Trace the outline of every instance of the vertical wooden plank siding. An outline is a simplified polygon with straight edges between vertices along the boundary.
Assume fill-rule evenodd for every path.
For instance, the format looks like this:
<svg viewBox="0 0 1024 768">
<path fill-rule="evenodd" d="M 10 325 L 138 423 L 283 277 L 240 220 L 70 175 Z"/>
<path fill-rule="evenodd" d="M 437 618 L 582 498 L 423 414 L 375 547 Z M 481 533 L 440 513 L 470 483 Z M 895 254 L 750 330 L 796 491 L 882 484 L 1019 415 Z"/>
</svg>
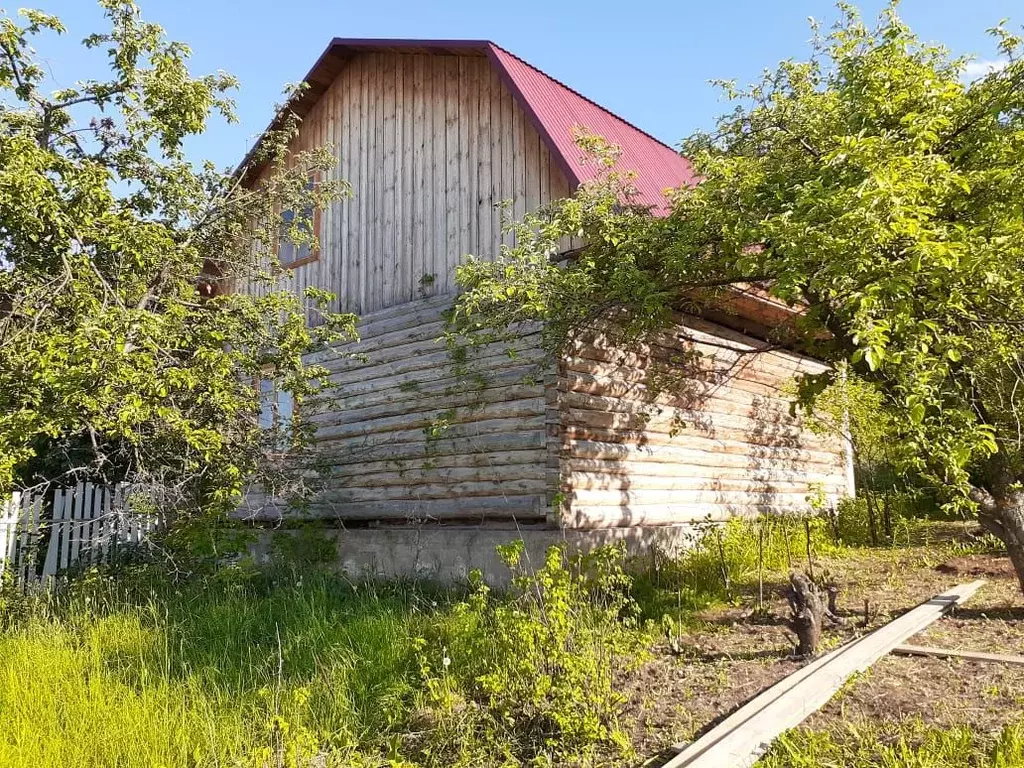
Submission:
<svg viewBox="0 0 1024 768">
<path fill-rule="evenodd" d="M 428 170 L 430 170 L 428 107 L 430 97 L 425 93 L 424 56 L 409 56 L 413 69 L 413 83 L 412 106 L 413 113 L 412 128 L 413 171 L 412 199 L 408 201 L 412 216 L 410 238 L 407 246 L 411 254 L 410 267 L 414 298 L 426 292 L 427 287 L 423 282 L 425 259 L 431 240 L 432 209 L 428 197 L 430 191 Z"/>
<path fill-rule="evenodd" d="M 833 502 L 848 491 L 844 439 L 814 434 L 789 412 L 790 399 L 784 389 L 797 375 L 824 371 L 822 363 L 785 351 L 749 354 L 760 342 L 704 320 L 679 315 L 674 330 L 624 350 L 598 335 L 575 346 L 561 364 L 558 379 L 560 470 L 563 497 L 562 524 L 568 527 L 587 528 L 672 524 L 771 513 L 803 513 L 809 509 L 808 497 L 819 487 Z M 670 372 L 681 379 L 661 392 L 654 386 Z"/>
<path fill-rule="evenodd" d="M 459 108 L 459 56 L 445 56 L 444 95 L 445 197 L 444 216 L 446 236 L 444 258 L 438 260 L 438 278 L 450 275 L 460 258 L 460 237 L 463 224 L 460 220 L 460 194 L 466 181 L 459 175 L 462 165 L 460 156 L 459 135 L 461 116 Z"/>
<path fill-rule="evenodd" d="M 530 121 L 484 56 L 367 52 L 354 56 L 304 120 L 293 150 L 330 146 L 338 162 L 332 176 L 352 183 L 354 198 L 339 202 L 321 216 L 319 259 L 286 271 L 276 287 L 303 291 L 308 285 L 327 289 L 338 296 L 336 309 L 364 314 L 432 295 L 447 295 L 455 293 L 454 269 L 466 253 L 493 259 L 503 243 L 512 244 L 511 236 L 502 237 L 500 203 L 510 202 L 509 214 L 518 216 L 570 191 L 569 186 Z M 255 285 L 243 289 L 263 291 Z"/>
<path fill-rule="evenodd" d="M 396 150 L 398 150 L 397 111 L 397 56 L 384 56 L 382 69 L 383 81 L 382 151 L 383 155 L 381 180 L 383 189 L 381 200 L 383 239 L 380 254 L 382 290 L 381 295 L 381 306 L 389 306 L 405 301 L 400 295 L 400 261 L 398 254 L 396 231 L 396 209 L 397 205 L 396 190 L 399 181 L 396 166 Z"/>
</svg>

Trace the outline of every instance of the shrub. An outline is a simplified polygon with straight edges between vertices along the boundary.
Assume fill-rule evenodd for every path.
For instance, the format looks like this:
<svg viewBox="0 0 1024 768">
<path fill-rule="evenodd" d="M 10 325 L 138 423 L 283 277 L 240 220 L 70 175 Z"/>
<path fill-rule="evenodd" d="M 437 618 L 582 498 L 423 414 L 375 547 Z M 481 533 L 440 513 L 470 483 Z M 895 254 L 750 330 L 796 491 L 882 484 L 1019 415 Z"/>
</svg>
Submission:
<svg viewBox="0 0 1024 768">
<path fill-rule="evenodd" d="M 649 636 L 637 627 L 635 605 L 628 594 L 629 579 L 623 570 L 623 549 L 607 547 L 568 559 L 562 546 L 549 548 L 543 566 L 535 572 L 522 564 L 523 544 L 519 542 L 500 549 L 503 557 L 515 574 L 511 591 L 497 596 L 478 580 L 469 598 L 456 606 L 438 634 L 422 642 L 421 665 L 429 702 L 448 723 L 442 724 L 428 750 L 437 761 L 442 755 L 474 762 L 459 734 L 470 728 L 488 750 L 503 744 L 506 758 L 541 765 L 561 765 L 588 760 L 600 750 L 621 754 L 629 752 L 629 740 L 618 723 L 624 699 L 614 686 L 617 673 L 641 662 Z"/>
</svg>

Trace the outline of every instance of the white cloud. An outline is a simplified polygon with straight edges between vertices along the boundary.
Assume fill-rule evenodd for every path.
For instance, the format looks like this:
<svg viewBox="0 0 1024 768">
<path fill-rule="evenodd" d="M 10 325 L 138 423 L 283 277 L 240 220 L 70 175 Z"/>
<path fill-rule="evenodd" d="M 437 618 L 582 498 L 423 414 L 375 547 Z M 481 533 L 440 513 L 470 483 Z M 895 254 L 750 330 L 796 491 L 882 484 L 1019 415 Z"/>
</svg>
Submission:
<svg viewBox="0 0 1024 768">
<path fill-rule="evenodd" d="M 993 72 L 999 71 L 1006 67 L 1009 62 L 1005 60 L 975 60 L 966 64 L 963 73 L 964 77 L 968 80 L 974 80 L 985 76 Z"/>
</svg>

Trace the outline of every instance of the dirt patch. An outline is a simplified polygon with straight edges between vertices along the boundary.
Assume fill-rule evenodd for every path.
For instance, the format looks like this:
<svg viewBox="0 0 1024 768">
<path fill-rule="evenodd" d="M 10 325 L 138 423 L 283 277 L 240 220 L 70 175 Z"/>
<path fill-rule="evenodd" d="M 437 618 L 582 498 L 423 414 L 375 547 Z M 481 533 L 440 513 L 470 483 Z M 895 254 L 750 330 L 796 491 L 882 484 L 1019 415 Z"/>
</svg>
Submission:
<svg viewBox="0 0 1024 768">
<path fill-rule="evenodd" d="M 795 640 L 783 621 L 789 610 L 778 595 L 786 575 L 778 574 L 771 582 L 771 600 L 763 613 L 753 613 L 754 593 L 743 594 L 737 605 L 703 611 L 694 627 L 656 649 L 656 657 L 622 686 L 637 717 L 633 735 L 639 753 L 655 756 L 671 744 L 693 739 L 758 693 L 797 669 L 800 664 L 788 658 Z M 989 581 L 968 604 L 911 639 L 912 643 L 947 648 L 1024 654 L 1024 605 L 1014 573 L 1005 558 L 989 555 L 950 556 L 949 548 L 934 544 L 915 548 L 862 550 L 848 556 L 819 563 L 844 586 L 838 603 L 847 623 L 825 630 L 826 650 L 880 626 L 954 584 L 983 577 Z M 844 738 L 845 723 L 861 721 L 898 721 L 911 717 L 939 727 L 967 725 L 981 732 L 994 732 L 1024 712 L 1024 668 L 964 661 L 889 656 L 881 660 L 801 727 L 831 731 L 836 739 Z M 868 622 L 864 626 L 864 601 L 868 603 Z"/>
<path fill-rule="evenodd" d="M 851 721 L 897 722 L 911 718 L 942 728 L 965 724 L 981 733 L 996 733 L 1004 725 L 1019 720 L 1024 702 L 1024 669 L 1019 667 L 952 660 L 887 656 L 877 663 L 825 707 L 805 722 L 803 728 L 840 731 Z"/>
<path fill-rule="evenodd" d="M 977 555 L 973 556 L 953 558 L 935 567 L 935 571 L 944 574 L 959 576 L 971 576 L 979 578 L 1015 579 L 1016 575 L 1012 563 L 1008 557 L 1000 557 L 992 555 Z"/>
</svg>

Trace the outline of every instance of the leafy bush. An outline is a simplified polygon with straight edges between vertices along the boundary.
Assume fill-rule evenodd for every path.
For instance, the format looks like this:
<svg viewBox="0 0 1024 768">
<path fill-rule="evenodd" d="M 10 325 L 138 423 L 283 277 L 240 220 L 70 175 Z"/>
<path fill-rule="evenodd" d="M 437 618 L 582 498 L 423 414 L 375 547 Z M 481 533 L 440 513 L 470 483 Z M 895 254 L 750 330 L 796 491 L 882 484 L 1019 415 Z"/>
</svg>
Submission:
<svg viewBox="0 0 1024 768">
<path fill-rule="evenodd" d="M 469 598 L 453 607 L 449 620 L 422 646 L 421 665 L 429 702 L 447 722 L 428 749 L 436 760 L 446 753 L 457 764 L 476 764 L 482 756 L 467 754 L 458 734 L 469 727 L 481 737 L 481 745 L 503 744 L 507 759 L 539 765 L 563 765 L 591 757 L 597 752 L 629 753 L 628 738 L 618 724 L 624 699 L 615 687 L 616 675 L 643 660 L 648 635 L 638 629 L 635 604 L 628 595 L 629 580 L 623 570 L 623 549 L 607 547 L 568 559 L 562 547 L 549 548 L 543 566 L 535 572 L 522 564 L 523 544 L 518 542 L 499 550 L 515 575 L 511 592 L 497 596 L 478 580 Z"/>
<path fill-rule="evenodd" d="M 865 489 L 858 496 L 841 500 L 836 509 L 835 520 L 836 535 L 843 544 L 853 546 L 910 545 L 923 536 L 926 521 L 936 519 L 948 519 L 933 496 L 923 489 L 910 487 L 905 490 L 887 490 L 880 493 Z"/>
</svg>

